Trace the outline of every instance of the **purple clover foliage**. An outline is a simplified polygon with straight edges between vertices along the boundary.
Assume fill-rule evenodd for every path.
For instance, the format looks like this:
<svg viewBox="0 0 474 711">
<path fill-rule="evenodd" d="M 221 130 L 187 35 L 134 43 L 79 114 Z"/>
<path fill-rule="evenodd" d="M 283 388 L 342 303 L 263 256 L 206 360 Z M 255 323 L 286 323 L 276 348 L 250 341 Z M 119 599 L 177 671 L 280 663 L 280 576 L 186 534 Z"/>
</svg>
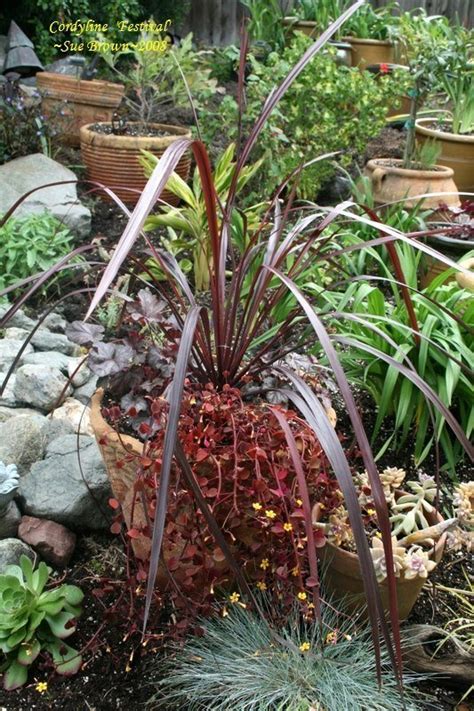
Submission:
<svg viewBox="0 0 474 711">
<path fill-rule="evenodd" d="M 126 304 L 125 312 L 116 337 L 108 338 L 102 325 L 76 321 L 69 325 L 66 333 L 70 340 L 89 349 L 88 366 L 99 377 L 98 386 L 104 388 L 109 403 L 120 408 L 121 415 L 135 431 L 140 432 L 140 426 L 146 423 L 153 428 L 150 406 L 153 399 L 165 395 L 167 387 L 172 378 L 174 370 L 174 359 L 178 344 L 178 333 L 173 319 L 167 310 L 164 302 L 159 300 L 149 289 L 141 289 L 135 299 Z M 107 415 L 108 408 L 104 408 Z"/>
</svg>

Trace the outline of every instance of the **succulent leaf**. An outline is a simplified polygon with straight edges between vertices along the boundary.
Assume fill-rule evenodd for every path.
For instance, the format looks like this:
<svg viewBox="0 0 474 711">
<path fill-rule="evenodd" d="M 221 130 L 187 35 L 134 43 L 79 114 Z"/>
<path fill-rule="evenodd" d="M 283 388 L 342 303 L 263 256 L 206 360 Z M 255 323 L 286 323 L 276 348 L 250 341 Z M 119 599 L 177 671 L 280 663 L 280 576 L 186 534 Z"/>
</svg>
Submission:
<svg viewBox="0 0 474 711">
<path fill-rule="evenodd" d="M 5 690 L 10 691 L 18 688 L 22 686 L 26 683 L 28 674 L 27 668 L 19 663 L 15 660 L 9 666 L 4 675 L 3 683 Z"/>
</svg>

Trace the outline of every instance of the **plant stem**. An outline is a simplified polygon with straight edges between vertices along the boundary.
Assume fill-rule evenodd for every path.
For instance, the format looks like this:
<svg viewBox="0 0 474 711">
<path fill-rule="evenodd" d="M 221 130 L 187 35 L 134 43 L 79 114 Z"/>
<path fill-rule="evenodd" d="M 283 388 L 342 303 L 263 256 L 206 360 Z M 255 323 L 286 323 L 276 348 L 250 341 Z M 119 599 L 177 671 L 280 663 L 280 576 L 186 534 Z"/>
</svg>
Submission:
<svg viewBox="0 0 474 711">
<path fill-rule="evenodd" d="M 412 163 L 415 150 L 416 140 L 415 126 L 418 109 L 419 97 L 419 86 L 417 81 L 414 86 L 410 105 L 410 115 L 407 124 L 407 137 L 403 162 L 403 167 L 407 169 L 412 169 Z"/>
</svg>

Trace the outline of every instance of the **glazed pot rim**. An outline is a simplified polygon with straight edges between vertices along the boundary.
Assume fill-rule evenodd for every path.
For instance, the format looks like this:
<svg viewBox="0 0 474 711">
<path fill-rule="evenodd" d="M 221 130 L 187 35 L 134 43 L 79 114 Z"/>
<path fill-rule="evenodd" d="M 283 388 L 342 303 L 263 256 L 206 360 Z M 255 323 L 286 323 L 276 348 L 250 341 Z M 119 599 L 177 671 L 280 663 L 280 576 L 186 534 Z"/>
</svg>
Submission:
<svg viewBox="0 0 474 711">
<path fill-rule="evenodd" d="M 436 120 L 435 116 L 431 117 L 424 117 L 416 120 L 416 128 L 421 134 L 451 142 L 461 143 L 474 144 L 474 135 L 463 135 L 437 129 L 434 129 L 424 125 L 425 122 L 432 122 Z"/>
<path fill-rule="evenodd" d="M 378 158 L 368 160 L 366 167 L 373 170 L 377 168 L 385 169 L 386 173 L 408 178 L 415 176 L 419 178 L 430 179 L 445 179 L 454 177 L 454 171 L 451 167 L 436 164 L 437 170 L 433 170 L 409 169 L 401 167 L 403 159 Z M 395 163 L 398 165 L 390 165 L 384 164 L 384 161 L 388 163 Z"/>
<path fill-rule="evenodd" d="M 353 36 L 342 36 L 342 41 L 348 42 L 352 44 L 354 43 L 371 45 L 376 46 L 394 46 L 393 42 L 389 40 L 379 40 L 367 38 L 361 38 Z"/>
</svg>

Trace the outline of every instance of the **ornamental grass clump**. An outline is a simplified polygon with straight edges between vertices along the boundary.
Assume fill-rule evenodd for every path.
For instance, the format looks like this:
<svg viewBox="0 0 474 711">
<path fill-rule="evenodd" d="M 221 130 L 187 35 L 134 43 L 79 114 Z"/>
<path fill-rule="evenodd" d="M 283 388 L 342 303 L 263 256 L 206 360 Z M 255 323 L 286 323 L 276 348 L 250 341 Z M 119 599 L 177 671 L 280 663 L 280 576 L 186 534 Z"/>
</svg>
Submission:
<svg viewBox="0 0 474 711">
<path fill-rule="evenodd" d="M 373 666 L 373 645 L 369 629 L 349 616 L 336 613 L 330 605 L 322 605 L 322 625 L 304 618 L 297 604 L 280 626 L 241 606 L 237 601 L 212 619 L 203 622 L 203 636 L 189 638 L 183 648 L 174 646 L 165 660 L 160 660 L 157 666 L 157 692 L 150 702 L 152 710 L 167 707 L 214 711 L 316 711 L 398 711 L 402 708 L 414 711 L 421 707 L 422 696 L 411 689 L 415 677 L 405 674 L 405 707 L 390 668 L 389 658 L 384 654 L 381 661 L 382 671 L 380 685 Z"/>
<path fill-rule="evenodd" d="M 55 670 L 59 674 L 68 676 L 77 673 L 82 663 L 81 654 L 64 642 L 76 629 L 75 622 L 81 613 L 83 594 L 78 587 L 71 585 L 61 585 L 56 588 L 45 590 L 51 570 L 43 561 L 35 571 L 31 562 L 26 556 L 21 556 L 20 565 L 9 565 L 0 577 L 0 668 L 3 673 L 3 685 L 6 690 L 12 690 L 27 683 L 29 668 L 44 650 L 51 655 Z"/>
</svg>

